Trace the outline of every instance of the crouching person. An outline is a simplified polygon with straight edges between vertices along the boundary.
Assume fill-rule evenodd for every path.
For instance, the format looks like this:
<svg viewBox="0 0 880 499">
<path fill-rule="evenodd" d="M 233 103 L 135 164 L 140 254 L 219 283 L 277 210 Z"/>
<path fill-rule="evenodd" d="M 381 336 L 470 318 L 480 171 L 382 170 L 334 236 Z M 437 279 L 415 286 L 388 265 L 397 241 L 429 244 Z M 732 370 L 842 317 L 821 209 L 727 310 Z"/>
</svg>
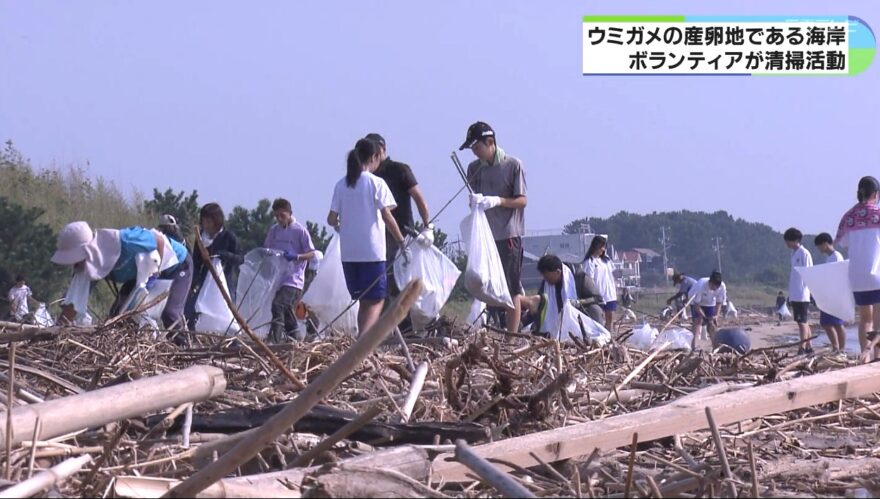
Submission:
<svg viewBox="0 0 880 499">
<path fill-rule="evenodd" d="M 535 334 L 543 336 L 551 336 L 559 327 L 559 315 L 562 311 L 565 303 L 569 302 L 600 324 L 604 319 L 601 296 L 591 278 L 582 271 L 574 273 L 555 255 L 545 255 L 539 259 L 537 267 L 543 278 L 537 295 L 522 297 L 523 307 L 527 312 L 531 320 Z"/>
<path fill-rule="evenodd" d="M 72 267 L 74 274 L 66 296 L 62 303 L 62 320 L 71 323 L 87 314 L 88 297 L 92 282 L 104 279 L 121 285 L 116 302 L 111 306 L 110 315 L 114 316 L 135 307 L 139 297 L 143 297 L 158 279 L 171 281 L 166 303 L 161 315 L 163 326 L 167 329 L 185 329 L 184 306 L 192 278 L 192 259 L 185 247 L 178 242 L 170 239 L 159 231 L 135 226 L 122 229 L 99 229 L 93 232 L 85 221 L 77 221 L 66 225 L 59 233 L 56 251 L 50 260 L 54 263 Z M 185 337 L 173 335 L 173 339 L 178 343 L 185 342 Z"/>
</svg>

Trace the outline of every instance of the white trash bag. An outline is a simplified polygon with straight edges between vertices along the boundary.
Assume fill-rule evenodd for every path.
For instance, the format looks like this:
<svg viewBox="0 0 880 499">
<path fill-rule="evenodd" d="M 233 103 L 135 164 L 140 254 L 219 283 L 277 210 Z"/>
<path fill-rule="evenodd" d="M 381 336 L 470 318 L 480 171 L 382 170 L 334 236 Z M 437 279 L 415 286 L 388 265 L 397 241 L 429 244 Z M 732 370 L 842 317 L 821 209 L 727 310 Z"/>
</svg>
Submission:
<svg viewBox="0 0 880 499">
<path fill-rule="evenodd" d="M 784 304 L 778 309 L 777 309 L 776 313 L 782 317 L 783 319 L 792 318 L 792 314 L 790 310 L 787 305 L 788 304 Z"/>
<path fill-rule="evenodd" d="M 473 207 L 469 215 L 465 217 L 461 223 L 460 228 L 467 252 L 468 261 L 465 272 L 464 283 L 465 287 L 474 297 L 490 306 L 513 308 L 513 304 L 498 251 L 484 211 L 477 207 Z"/>
<path fill-rule="evenodd" d="M 486 309 L 486 304 L 474 298 L 467 317 L 467 324 L 475 330 L 481 329 L 485 325 L 486 319 L 485 311 Z"/>
<path fill-rule="evenodd" d="M 36 325 L 43 327 L 50 327 L 55 325 L 55 322 L 51 315 L 48 311 L 45 303 L 41 303 L 37 309 L 34 313 Z"/>
<path fill-rule="evenodd" d="M 667 342 L 669 343 L 668 350 L 681 350 L 690 351 L 693 338 L 693 333 L 685 329 L 672 327 L 674 328 L 669 328 L 657 335 L 650 350 L 658 349 L 662 345 Z"/>
<path fill-rule="evenodd" d="M 631 334 L 625 343 L 639 350 L 646 351 L 650 349 L 659 333 L 657 329 L 646 323 L 641 326 L 633 329 Z"/>
<path fill-rule="evenodd" d="M 563 342 L 571 342 L 573 336 L 583 340 L 588 343 L 597 345 L 601 347 L 607 344 L 611 341 L 611 333 L 602 325 L 593 320 L 592 318 L 578 310 L 567 301 L 563 306 L 560 328 L 557 332 L 555 338 L 551 333 L 551 338 Z M 582 333 L 586 331 L 586 338 Z M 583 332 L 581 328 L 581 323 L 583 326 Z"/>
<path fill-rule="evenodd" d="M 199 332 L 211 332 L 233 336 L 239 332 L 240 328 L 226 302 L 213 276 L 209 272 L 206 276 L 195 303 L 195 311 L 198 315 L 195 324 L 195 330 Z M 229 293 L 222 264 L 219 257 L 211 257 L 212 264 L 220 278 L 221 286 Z"/>
<path fill-rule="evenodd" d="M 258 337 L 265 338 L 269 333 L 272 319 L 271 304 L 284 276 L 284 272 L 289 268 L 289 263 L 280 253 L 262 248 L 257 248 L 250 251 L 245 255 L 243 264 L 239 268 L 239 279 L 237 284 L 236 293 L 237 306 L 242 317 Z"/>
<path fill-rule="evenodd" d="M 461 273 L 452 261 L 448 258 L 435 246 L 425 247 L 417 243 L 410 243 L 411 238 L 407 237 L 407 243 L 411 251 L 411 258 L 408 265 L 403 258 L 397 258 L 393 265 L 394 277 L 399 289 L 403 289 L 412 279 L 419 278 L 422 282 L 422 291 L 410 310 L 410 316 L 416 329 L 424 328 L 428 323 L 437 318 L 450 295 L 458 278 Z"/>
<path fill-rule="evenodd" d="M 338 236 L 334 236 L 328 246 L 321 264 L 320 269 L 302 299 L 319 320 L 319 333 L 348 307 L 352 299 L 347 287 L 342 265 L 340 244 Z M 357 320 L 359 305 L 356 303 L 332 324 L 332 329 L 340 331 L 353 337 L 357 337 Z"/>
<path fill-rule="evenodd" d="M 725 311 L 725 317 L 731 317 L 738 318 L 738 311 L 734 305 L 732 301 L 728 301 L 726 313 Z"/>
</svg>

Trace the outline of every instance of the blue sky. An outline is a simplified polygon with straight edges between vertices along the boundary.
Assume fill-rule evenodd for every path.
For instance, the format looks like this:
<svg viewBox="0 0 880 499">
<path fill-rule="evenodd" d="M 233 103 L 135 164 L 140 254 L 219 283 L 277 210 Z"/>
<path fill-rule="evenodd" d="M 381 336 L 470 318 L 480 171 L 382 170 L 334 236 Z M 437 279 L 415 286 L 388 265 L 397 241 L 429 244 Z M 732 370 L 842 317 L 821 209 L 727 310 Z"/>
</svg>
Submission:
<svg viewBox="0 0 880 499">
<path fill-rule="evenodd" d="M 449 159 L 471 122 L 484 119 L 495 127 L 502 147 L 525 162 L 529 192 L 527 229 L 553 229 L 581 216 L 607 216 L 619 211 L 720 210 L 779 229 L 794 225 L 808 232 L 833 231 L 842 213 L 854 202 L 855 185 L 862 174 L 880 174 L 880 69 L 877 62 L 859 77 L 586 77 L 581 74 L 581 17 L 586 14 L 719 14 L 854 15 L 880 29 L 880 3 L 869 1 L 593 1 L 293 2 L 29 2 L 0 0 L 0 141 L 9 139 L 38 166 L 85 165 L 125 188 L 149 192 L 153 187 L 198 190 L 202 201 L 253 207 L 259 198 L 288 197 L 300 218 L 324 221 L 334 183 L 343 175 L 345 155 L 359 137 L 374 130 L 386 136 L 391 156 L 411 164 L 432 207 L 439 208 L 462 184 Z M 454 234 L 467 206 L 463 196 L 440 217 L 439 225 Z"/>
</svg>

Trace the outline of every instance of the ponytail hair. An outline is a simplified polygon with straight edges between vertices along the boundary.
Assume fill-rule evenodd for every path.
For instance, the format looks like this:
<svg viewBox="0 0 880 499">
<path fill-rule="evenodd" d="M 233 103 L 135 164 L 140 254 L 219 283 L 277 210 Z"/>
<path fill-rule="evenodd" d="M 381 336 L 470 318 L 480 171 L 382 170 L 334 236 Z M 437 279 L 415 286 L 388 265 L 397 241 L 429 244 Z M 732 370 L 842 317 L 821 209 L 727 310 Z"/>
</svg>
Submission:
<svg viewBox="0 0 880 499">
<path fill-rule="evenodd" d="M 367 164 L 375 155 L 379 153 L 379 146 L 374 141 L 366 139 L 359 139 L 354 148 L 349 152 L 347 157 L 346 184 L 349 188 L 353 188 L 360 177 L 363 170 L 363 165 Z"/>
<path fill-rule="evenodd" d="M 867 201 L 872 195 L 880 191 L 880 182 L 872 176 L 866 176 L 859 180 L 857 194 L 857 198 L 860 203 Z"/>
</svg>

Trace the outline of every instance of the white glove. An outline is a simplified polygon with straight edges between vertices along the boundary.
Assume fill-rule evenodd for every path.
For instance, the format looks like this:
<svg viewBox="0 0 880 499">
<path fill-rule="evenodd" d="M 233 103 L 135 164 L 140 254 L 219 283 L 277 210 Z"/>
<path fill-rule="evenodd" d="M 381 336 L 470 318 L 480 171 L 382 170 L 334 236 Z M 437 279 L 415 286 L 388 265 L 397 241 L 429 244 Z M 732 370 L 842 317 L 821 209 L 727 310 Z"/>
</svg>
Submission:
<svg viewBox="0 0 880 499">
<path fill-rule="evenodd" d="M 483 196 L 481 200 L 478 202 L 478 206 L 484 211 L 501 205 L 501 198 L 498 196 Z"/>
<path fill-rule="evenodd" d="M 482 194 L 476 193 L 472 193 L 469 197 L 469 208 L 473 208 L 481 203 L 484 196 Z"/>
<path fill-rule="evenodd" d="M 424 229 L 418 236 L 415 240 L 424 247 L 429 248 L 433 245 L 434 241 L 434 234 L 433 229 L 429 227 Z"/>
</svg>

